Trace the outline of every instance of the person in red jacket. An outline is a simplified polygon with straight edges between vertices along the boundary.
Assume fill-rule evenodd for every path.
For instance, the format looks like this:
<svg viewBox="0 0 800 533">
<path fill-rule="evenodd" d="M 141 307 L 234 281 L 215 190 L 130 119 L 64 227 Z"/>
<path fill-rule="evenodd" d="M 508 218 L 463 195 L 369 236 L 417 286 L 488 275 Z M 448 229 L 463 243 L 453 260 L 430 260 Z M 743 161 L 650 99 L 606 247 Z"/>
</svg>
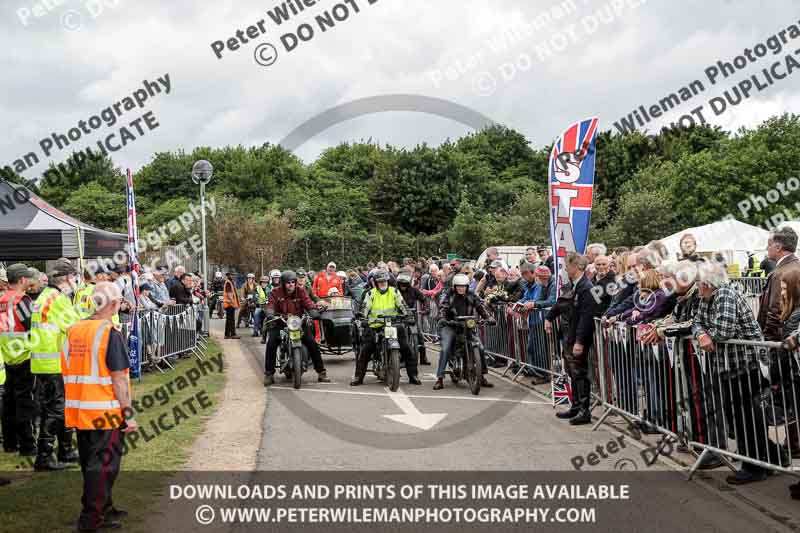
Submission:
<svg viewBox="0 0 800 533">
<path fill-rule="evenodd" d="M 281 285 L 271 291 L 266 310 L 266 318 L 268 322 L 277 315 L 286 316 L 291 315 L 301 317 L 308 311 L 318 315 L 317 311 L 325 304 L 318 304 L 312 301 L 305 289 L 297 285 L 297 274 L 293 271 L 284 271 L 281 275 Z M 270 328 L 267 342 L 265 356 L 265 372 L 264 385 L 268 386 L 274 383 L 277 350 L 280 344 L 280 333 L 283 327 L 279 326 Z M 319 347 L 312 335 L 306 330 L 303 335 L 302 342 L 306 348 L 316 370 L 318 374 L 318 381 L 326 383 L 331 381 L 327 376 Z M 284 324 L 279 321 L 272 324 Z"/>
<path fill-rule="evenodd" d="M 322 298 L 327 298 L 331 288 L 337 288 L 340 295 L 344 295 L 344 287 L 341 279 L 337 274 L 337 267 L 335 263 L 331 261 L 328 264 L 325 271 L 318 274 L 315 278 L 312 285 L 312 290 L 317 297 Z"/>
</svg>

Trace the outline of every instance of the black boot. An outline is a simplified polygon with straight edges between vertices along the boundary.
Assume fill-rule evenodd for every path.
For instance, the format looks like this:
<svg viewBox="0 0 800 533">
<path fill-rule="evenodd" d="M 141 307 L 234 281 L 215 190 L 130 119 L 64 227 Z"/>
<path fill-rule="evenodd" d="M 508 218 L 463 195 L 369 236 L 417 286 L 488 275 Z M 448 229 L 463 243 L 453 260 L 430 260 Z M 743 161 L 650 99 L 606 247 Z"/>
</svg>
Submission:
<svg viewBox="0 0 800 533">
<path fill-rule="evenodd" d="M 355 376 L 353 380 L 350 382 L 350 386 L 359 386 L 363 384 L 364 376 Z"/>
<path fill-rule="evenodd" d="M 416 376 L 410 376 L 409 379 L 409 383 L 415 385 L 422 385 L 422 383 L 420 379 Z"/>
<path fill-rule="evenodd" d="M 443 389 L 444 385 L 443 384 L 443 378 L 438 378 L 436 382 L 433 387 L 433 390 L 439 390 Z"/>
<path fill-rule="evenodd" d="M 275 383 L 274 382 L 274 375 L 272 374 L 265 374 L 264 379 L 264 387 L 268 387 Z"/>
<path fill-rule="evenodd" d="M 59 462 L 66 463 L 75 463 L 79 462 L 79 456 L 78 452 L 74 447 L 74 441 L 75 429 L 64 429 L 59 436 L 59 448 L 57 456 Z"/>
<path fill-rule="evenodd" d="M 39 442 L 38 453 L 34 465 L 34 470 L 38 472 L 47 471 L 59 471 L 69 468 L 69 464 L 57 462 L 53 456 L 53 444 L 50 442 Z"/>
<path fill-rule="evenodd" d="M 576 406 L 572 406 L 569 410 L 556 413 L 555 417 L 562 419 L 571 419 L 578 415 L 580 409 Z"/>
<path fill-rule="evenodd" d="M 583 425 L 590 424 L 592 421 L 591 413 L 587 410 L 581 409 L 579 413 L 574 417 L 569 420 L 570 425 Z"/>
</svg>

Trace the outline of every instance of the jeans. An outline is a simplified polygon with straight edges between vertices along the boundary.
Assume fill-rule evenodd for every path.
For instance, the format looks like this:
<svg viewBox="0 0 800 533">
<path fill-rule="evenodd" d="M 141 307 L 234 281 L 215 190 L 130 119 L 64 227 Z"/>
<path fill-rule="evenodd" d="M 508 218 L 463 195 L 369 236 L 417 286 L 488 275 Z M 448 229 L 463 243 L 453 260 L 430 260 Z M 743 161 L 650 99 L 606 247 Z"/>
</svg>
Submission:
<svg viewBox="0 0 800 533">
<path fill-rule="evenodd" d="M 264 314 L 264 310 L 259 306 L 255 311 L 254 316 L 254 320 L 253 335 L 256 336 L 260 335 L 263 322 Z"/>
<path fill-rule="evenodd" d="M 443 378 L 447 368 L 447 361 L 451 356 L 457 335 L 454 329 L 448 326 L 442 326 L 439 333 L 441 349 L 438 362 L 437 371 L 437 378 Z M 481 372 L 483 375 L 488 374 L 488 369 L 486 363 L 485 347 L 479 343 L 481 363 L 482 368 Z"/>
</svg>

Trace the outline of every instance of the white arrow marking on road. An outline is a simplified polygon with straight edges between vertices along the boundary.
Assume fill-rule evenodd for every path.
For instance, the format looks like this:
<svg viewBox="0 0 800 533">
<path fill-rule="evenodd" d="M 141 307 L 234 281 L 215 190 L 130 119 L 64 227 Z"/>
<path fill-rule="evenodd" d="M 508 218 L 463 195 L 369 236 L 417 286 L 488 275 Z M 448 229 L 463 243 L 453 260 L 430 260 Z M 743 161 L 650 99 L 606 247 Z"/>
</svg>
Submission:
<svg viewBox="0 0 800 533">
<path fill-rule="evenodd" d="M 382 415 L 392 420 L 424 430 L 429 430 L 442 420 L 448 414 L 444 413 L 426 414 L 421 413 L 409 398 L 400 389 L 396 392 L 392 392 L 387 388 L 385 388 L 389 396 L 404 413 L 401 415 Z"/>
</svg>

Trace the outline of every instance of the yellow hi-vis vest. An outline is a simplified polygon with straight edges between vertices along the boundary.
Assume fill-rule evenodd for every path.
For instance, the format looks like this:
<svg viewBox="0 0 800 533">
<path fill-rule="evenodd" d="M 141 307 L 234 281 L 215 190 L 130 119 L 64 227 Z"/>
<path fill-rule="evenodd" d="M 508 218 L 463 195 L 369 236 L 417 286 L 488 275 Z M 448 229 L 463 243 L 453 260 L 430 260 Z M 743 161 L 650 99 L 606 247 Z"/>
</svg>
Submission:
<svg viewBox="0 0 800 533">
<path fill-rule="evenodd" d="M 264 289 L 259 285 L 257 285 L 258 301 L 258 305 L 262 305 L 266 304 L 267 300 L 267 294 Z"/>
<path fill-rule="evenodd" d="M 61 348 L 65 339 L 66 331 L 70 326 L 80 320 L 78 313 L 71 305 L 68 298 L 58 290 L 49 286 L 42 291 L 34 303 L 32 316 L 30 336 L 31 370 L 32 374 L 61 374 Z"/>
<path fill-rule="evenodd" d="M 92 315 L 95 307 L 91 295 L 94 290 L 95 284 L 89 283 L 79 288 L 75 293 L 73 302 L 80 315 L 80 319 L 85 319 Z"/>
<path fill-rule="evenodd" d="M 396 299 L 395 288 L 390 286 L 384 295 L 379 290 L 372 288 L 372 298 L 369 316 L 371 318 L 376 318 L 381 315 L 388 316 L 397 316 L 398 314 Z M 381 324 L 371 324 L 370 327 L 377 328 L 381 327 Z"/>
<path fill-rule="evenodd" d="M 93 314 L 96 307 L 92 298 L 92 294 L 95 288 L 95 284 L 90 283 L 77 290 L 74 299 L 74 303 L 79 313 L 81 319 L 85 319 L 89 317 Z M 115 328 L 119 330 L 121 327 L 121 322 L 117 313 L 112 318 L 112 322 Z"/>
</svg>

